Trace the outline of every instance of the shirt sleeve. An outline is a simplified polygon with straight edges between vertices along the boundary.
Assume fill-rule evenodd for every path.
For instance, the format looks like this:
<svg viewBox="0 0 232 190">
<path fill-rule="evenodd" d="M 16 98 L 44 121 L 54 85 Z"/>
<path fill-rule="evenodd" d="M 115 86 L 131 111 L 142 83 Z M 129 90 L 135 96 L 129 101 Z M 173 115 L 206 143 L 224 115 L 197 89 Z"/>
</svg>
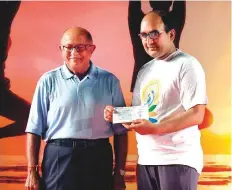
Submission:
<svg viewBox="0 0 232 190">
<path fill-rule="evenodd" d="M 181 71 L 180 74 L 180 97 L 183 107 L 187 110 L 195 106 L 195 105 L 202 104 L 207 105 L 208 101 L 206 90 L 206 86 L 205 75 L 204 71 L 201 65 L 196 59 L 192 59 L 191 62 L 188 63 L 183 66 Z"/>
<path fill-rule="evenodd" d="M 47 93 L 48 89 L 46 84 L 46 80 L 42 77 L 41 78 L 37 84 L 33 98 L 29 116 L 27 125 L 26 130 L 27 133 L 31 133 L 36 134 L 40 136 L 44 136 L 45 131 L 47 127 L 47 116 L 49 104 L 48 91 Z"/>
<path fill-rule="evenodd" d="M 113 107 L 124 107 L 126 106 L 125 102 L 121 88 L 120 83 L 121 82 L 117 81 L 112 90 L 112 95 L 113 99 L 112 104 Z M 127 133 L 128 130 L 120 124 L 112 124 L 112 127 L 114 134 L 123 134 Z"/>
<path fill-rule="evenodd" d="M 134 90 L 133 91 L 132 106 L 140 106 L 141 104 L 140 90 L 141 82 L 140 77 L 141 79 L 140 75 L 141 77 L 141 70 L 138 74 L 136 81 Z"/>
</svg>

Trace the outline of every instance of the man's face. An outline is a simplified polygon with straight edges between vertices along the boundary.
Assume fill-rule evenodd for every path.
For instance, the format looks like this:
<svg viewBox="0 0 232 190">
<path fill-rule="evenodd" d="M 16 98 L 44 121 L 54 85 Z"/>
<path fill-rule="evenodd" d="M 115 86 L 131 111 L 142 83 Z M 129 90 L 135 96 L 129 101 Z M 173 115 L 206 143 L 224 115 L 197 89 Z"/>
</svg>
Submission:
<svg viewBox="0 0 232 190">
<path fill-rule="evenodd" d="M 86 35 L 81 35 L 77 33 L 73 32 L 69 32 L 62 37 L 60 48 L 62 52 L 62 56 L 67 65 L 68 65 L 69 69 L 75 73 L 83 73 L 88 69 L 91 56 L 95 48 L 95 47 L 92 43 L 92 42 L 87 39 Z"/>
<path fill-rule="evenodd" d="M 164 24 L 159 16 L 154 14 L 150 14 L 152 15 L 146 17 L 142 20 L 140 34 L 141 39 L 145 50 L 150 56 L 154 58 L 158 58 L 162 59 L 164 57 L 169 54 L 172 47 L 175 33 L 173 29 L 167 33 L 166 33 Z"/>
</svg>

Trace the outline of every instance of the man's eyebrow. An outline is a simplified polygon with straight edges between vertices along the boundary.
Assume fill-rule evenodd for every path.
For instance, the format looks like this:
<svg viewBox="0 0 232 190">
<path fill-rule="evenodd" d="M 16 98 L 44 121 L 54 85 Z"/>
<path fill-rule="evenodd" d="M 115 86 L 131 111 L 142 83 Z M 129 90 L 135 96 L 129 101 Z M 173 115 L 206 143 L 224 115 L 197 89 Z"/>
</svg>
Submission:
<svg viewBox="0 0 232 190">
<path fill-rule="evenodd" d="M 86 45 L 82 43 L 78 44 L 71 44 L 69 43 L 62 46 L 81 46 Z"/>
<path fill-rule="evenodd" d="M 155 29 L 153 30 L 152 30 L 148 32 L 141 32 L 141 34 L 146 34 L 154 32 L 159 32 L 159 30 Z"/>
<path fill-rule="evenodd" d="M 159 30 L 155 29 L 149 32 L 147 33 L 155 32 L 159 32 Z"/>
<path fill-rule="evenodd" d="M 72 44 L 60 44 L 63 46 L 72 46 Z"/>
</svg>

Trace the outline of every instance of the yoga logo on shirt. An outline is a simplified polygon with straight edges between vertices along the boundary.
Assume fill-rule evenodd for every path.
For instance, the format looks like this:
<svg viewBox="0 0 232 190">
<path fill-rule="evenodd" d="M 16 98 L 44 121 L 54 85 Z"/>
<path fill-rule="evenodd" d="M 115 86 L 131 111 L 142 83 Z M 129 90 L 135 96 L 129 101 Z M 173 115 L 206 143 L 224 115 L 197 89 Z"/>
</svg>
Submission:
<svg viewBox="0 0 232 190">
<path fill-rule="evenodd" d="M 158 81 L 156 80 L 152 80 L 142 88 L 141 94 L 142 104 L 144 105 L 148 105 L 149 111 L 149 121 L 153 122 L 151 123 L 155 123 L 157 122 L 157 118 L 156 120 L 155 117 L 157 114 L 155 111 L 159 97 L 160 91 L 160 85 Z"/>
</svg>

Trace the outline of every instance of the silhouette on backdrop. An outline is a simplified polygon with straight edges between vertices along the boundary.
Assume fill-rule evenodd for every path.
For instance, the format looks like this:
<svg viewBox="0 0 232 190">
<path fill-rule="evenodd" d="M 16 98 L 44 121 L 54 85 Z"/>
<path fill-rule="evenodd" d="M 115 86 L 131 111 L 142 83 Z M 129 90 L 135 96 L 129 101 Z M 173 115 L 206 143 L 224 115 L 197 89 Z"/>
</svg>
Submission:
<svg viewBox="0 0 232 190">
<path fill-rule="evenodd" d="M 10 36 L 11 26 L 14 18 L 20 6 L 21 1 L 1 1 L 0 4 L 0 115 L 14 121 L 15 122 L 11 124 L 0 128 L 0 138 L 4 138 L 9 137 L 25 134 L 25 130 L 28 117 L 30 108 L 30 103 L 25 100 L 14 93 L 10 89 L 10 80 L 5 77 L 4 69 L 5 71 L 5 65 L 11 45 L 11 40 Z"/>
</svg>

